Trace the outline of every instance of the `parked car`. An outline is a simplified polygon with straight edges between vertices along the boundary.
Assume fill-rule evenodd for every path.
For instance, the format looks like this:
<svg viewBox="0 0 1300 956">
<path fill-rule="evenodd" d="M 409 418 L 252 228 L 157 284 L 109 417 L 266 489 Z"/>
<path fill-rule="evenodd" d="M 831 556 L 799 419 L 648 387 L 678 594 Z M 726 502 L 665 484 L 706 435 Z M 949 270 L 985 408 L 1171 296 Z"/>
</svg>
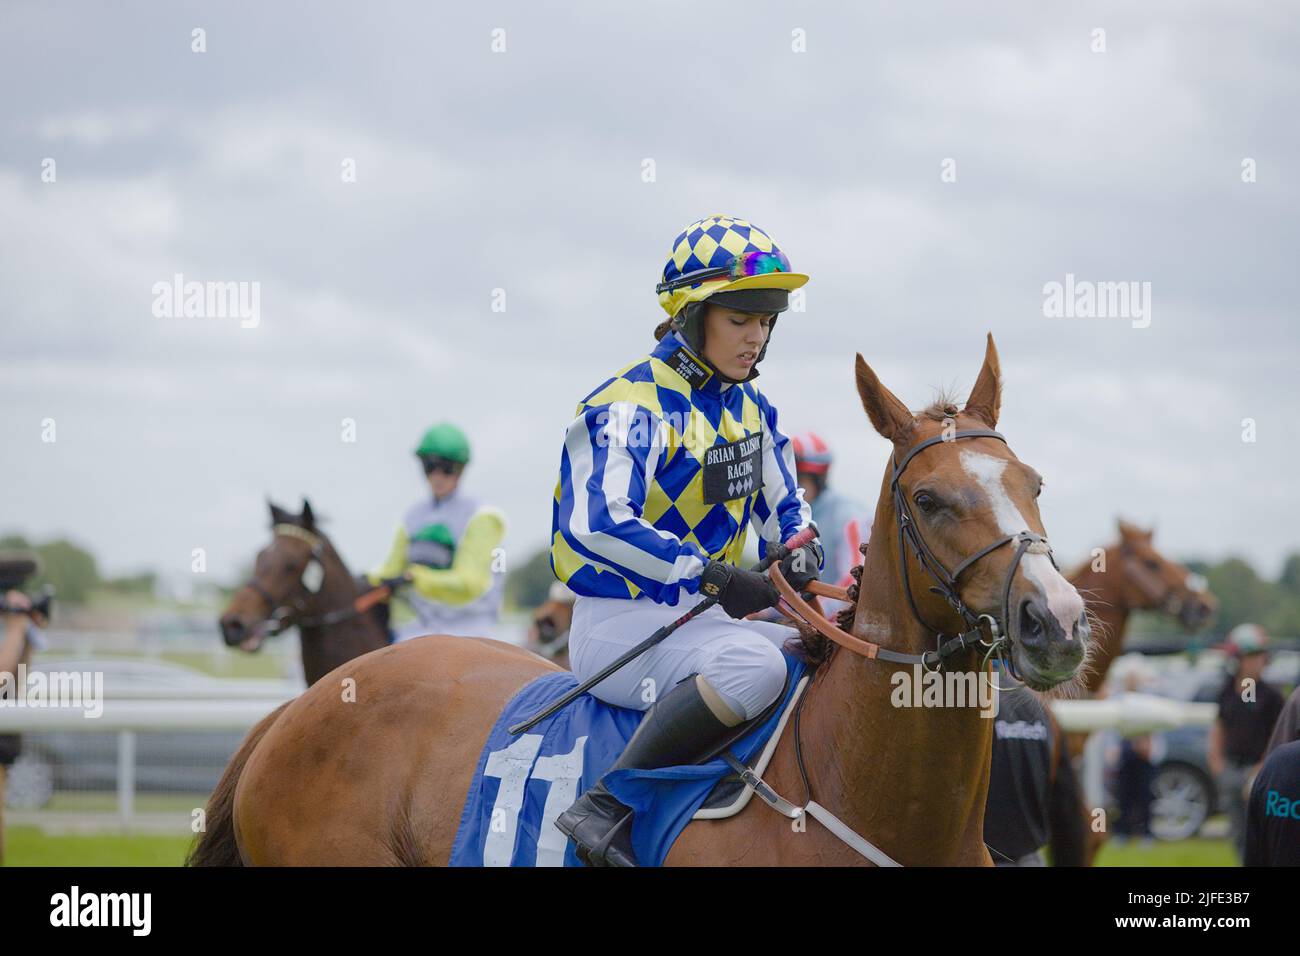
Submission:
<svg viewBox="0 0 1300 956">
<path fill-rule="evenodd" d="M 1209 727 L 1187 726 L 1153 734 L 1152 755 L 1156 770 L 1153 782 L 1152 833 L 1157 839 L 1175 841 L 1196 836 L 1209 818 L 1220 812 L 1217 786 L 1209 769 L 1208 756 Z M 1150 692 L 1193 702 L 1216 702 L 1227 678 L 1224 670 L 1190 669 L 1163 675 Z M 1284 649 L 1274 654 L 1264 672 L 1264 679 L 1286 695 L 1300 679 L 1300 654 Z M 1114 785 L 1108 773 L 1108 784 Z"/>
</svg>

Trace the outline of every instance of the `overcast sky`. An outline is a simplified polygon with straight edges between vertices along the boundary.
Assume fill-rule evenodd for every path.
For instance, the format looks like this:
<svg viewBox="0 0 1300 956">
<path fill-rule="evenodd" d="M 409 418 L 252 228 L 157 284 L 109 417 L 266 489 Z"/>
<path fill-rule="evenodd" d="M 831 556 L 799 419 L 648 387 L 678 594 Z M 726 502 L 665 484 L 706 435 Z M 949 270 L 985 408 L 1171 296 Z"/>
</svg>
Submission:
<svg viewBox="0 0 1300 956">
<path fill-rule="evenodd" d="M 1244 555 L 1270 575 L 1300 542 L 1295 515 L 1297 431 L 1300 16 L 1284 3 L 1003 4 L 575 3 L 7 3 L 0 10 L 0 437 L 5 453 L 0 530 L 83 541 L 111 574 L 152 567 L 176 580 L 201 546 L 213 577 L 230 577 L 267 541 L 264 495 L 292 505 L 308 495 L 354 570 L 379 564 L 400 515 L 424 489 L 411 450 L 426 426 L 445 417 L 464 426 L 475 449 L 465 489 L 508 512 L 508 557 L 518 561 L 546 543 L 563 431 L 579 399 L 616 369 L 648 352 L 661 313 L 652 290 L 674 237 L 687 223 L 716 212 L 750 219 L 769 232 L 810 279 L 804 312 L 780 320 L 759 381 L 788 433 L 814 427 L 835 447 L 834 482 L 873 507 L 889 446 L 872 432 L 853 389 L 853 357 L 859 350 L 904 402 L 919 408 L 939 385 L 970 389 L 990 329 L 1001 351 L 1005 385 L 1002 427 L 1016 453 L 1044 474 L 1043 520 L 1063 563 L 1111 540 L 1117 515 L 1157 527 L 1157 545 L 1178 558 Z M 179 274 L 189 281 L 258 282 L 260 319 L 155 317 L 155 284 Z M 1150 320 L 1044 316 L 1044 285 L 1075 280 L 1151 283 Z"/>
</svg>

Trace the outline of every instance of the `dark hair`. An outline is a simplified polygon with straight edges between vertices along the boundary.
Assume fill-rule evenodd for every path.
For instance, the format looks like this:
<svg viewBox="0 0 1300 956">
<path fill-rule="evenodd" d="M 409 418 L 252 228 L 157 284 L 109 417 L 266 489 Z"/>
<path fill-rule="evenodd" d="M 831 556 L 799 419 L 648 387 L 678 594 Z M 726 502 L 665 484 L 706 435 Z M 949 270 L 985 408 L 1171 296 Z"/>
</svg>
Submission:
<svg viewBox="0 0 1300 956">
<path fill-rule="evenodd" d="M 707 310 L 708 303 L 701 301 L 688 303 L 683 308 L 687 312 L 683 316 L 684 322 L 688 323 L 692 316 L 691 311 L 698 312 L 698 336 L 700 350 L 704 347 L 706 340 L 706 322 L 704 321 Z M 658 324 L 653 332 L 656 342 L 660 341 L 674 330 L 676 321 L 672 318 L 668 318 Z M 683 333 L 684 338 L 690 338 Z"/>
</svg>

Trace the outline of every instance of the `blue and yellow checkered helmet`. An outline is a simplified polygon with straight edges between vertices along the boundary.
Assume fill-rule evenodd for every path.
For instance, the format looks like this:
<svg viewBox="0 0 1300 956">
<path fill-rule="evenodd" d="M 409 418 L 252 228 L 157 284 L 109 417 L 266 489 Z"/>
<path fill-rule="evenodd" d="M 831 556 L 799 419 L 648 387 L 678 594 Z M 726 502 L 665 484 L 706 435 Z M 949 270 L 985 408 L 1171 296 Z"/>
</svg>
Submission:
<svg viewBox="0 0 1300 956">
<path fill-rule="evenodd" d="M 753 253 L 773 253 L 784 258 L 780 249 L 765 231 L 745 220 L 721 215 L 713 215 L 690 225 L 677 236 L 662 274 L 662 284 L 673 283 L 697 271 L 727 268 L 736 258 Z M 676 288 L 659 292 L 659 302 L 671 318 L 676 316 L 688 303 L 701 301 L 717 293 L 750 289 L 796 290 L 808 281 L 808 276 L 784 270 L 738 277 L 716 276 Z"/>
</svg>

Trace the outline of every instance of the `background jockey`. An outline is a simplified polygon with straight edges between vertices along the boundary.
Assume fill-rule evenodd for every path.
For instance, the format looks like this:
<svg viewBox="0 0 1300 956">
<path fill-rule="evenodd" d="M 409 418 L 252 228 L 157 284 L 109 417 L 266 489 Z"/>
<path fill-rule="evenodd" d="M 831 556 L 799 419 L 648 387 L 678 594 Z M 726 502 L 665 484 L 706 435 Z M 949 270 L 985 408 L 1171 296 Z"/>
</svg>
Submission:
<svg viewBox="0 0 1300 956">
<path fill-rule="evenodd" d="M 864 561 L 860 546 L 869 540 L 872 522 L 868 512 L 857 503 L 829 486 L 829 472 L 834 459 L 830 448 L 816 433 L 808 432 L 790 438 L 793 448 L 798 482 L 811 506 L 812 519 L 818 527 L 825 552 L 825 568 L 821 577 L 825 582 L 845 588 L 851 584 L 850 569 Z"/>
<path fill-rule="evenodd" d="M 554 501 L 551 563 L 556 576 L 577 594 L 570 634 L 571 667 L 583 681 L 713 593 L 720 601 L 593 688 L 593 695 L 615 705 L 649 711 L 612 770 L 682 765 L 702 761 L 743 722 L 758 716 L 781 695 L 787 671 L 779 646 L 796 631 L 778 624 L 738 620 L 777 603 L 777 591 L 764 575 L 739 567 L 748 523 L 756 527 L 762 556 L 771 542 L 787 540 L 811 523 L 811 512 L 795 479 L 793 450 L 777 424 L 777 412 L 753 384 L 778 315 L 788 308 L 789 291 L 805 284 L 807 276 L 791 273 L 789 261 L 766 233 L 745 220 L 715 215 L 690 225 L 676 238 L 656 292 L 669 318 L 655 329 L 655 350 L 612 375 L 582 400 L 566 433 Z M 609 792 L 603 778 L 557 819 L 557 826 L 576 843 L 579 859 L 591 865 L 636 865 L 630 839 L 632 812 Z M 783 569 L 796 589 L 816 578 L 824 557 L 815 541 L 784 558 Z"/>
<path fill-rule="evenodd" d="M 497 509 L 484 506 L 458 489 L 461 475 L 470 458 L 470 445 L 462 430 L 445 422 L 428 429 L 415 452 L 423 468 L 431 493 L 410 508 L 399 526 L 389 555 L 383 566 L 367 576 L 372 584 L 404 576 L 413 586 L 400 592 L 418 618 L 402 627 L 393 638 L 398 641 L 427 634 L 444 634 L 460 636 L 493 636 L 500 612 L 504 574 L 494 573 L 494 558 L 505 531 L 504 515 Z"/>
</svg>

